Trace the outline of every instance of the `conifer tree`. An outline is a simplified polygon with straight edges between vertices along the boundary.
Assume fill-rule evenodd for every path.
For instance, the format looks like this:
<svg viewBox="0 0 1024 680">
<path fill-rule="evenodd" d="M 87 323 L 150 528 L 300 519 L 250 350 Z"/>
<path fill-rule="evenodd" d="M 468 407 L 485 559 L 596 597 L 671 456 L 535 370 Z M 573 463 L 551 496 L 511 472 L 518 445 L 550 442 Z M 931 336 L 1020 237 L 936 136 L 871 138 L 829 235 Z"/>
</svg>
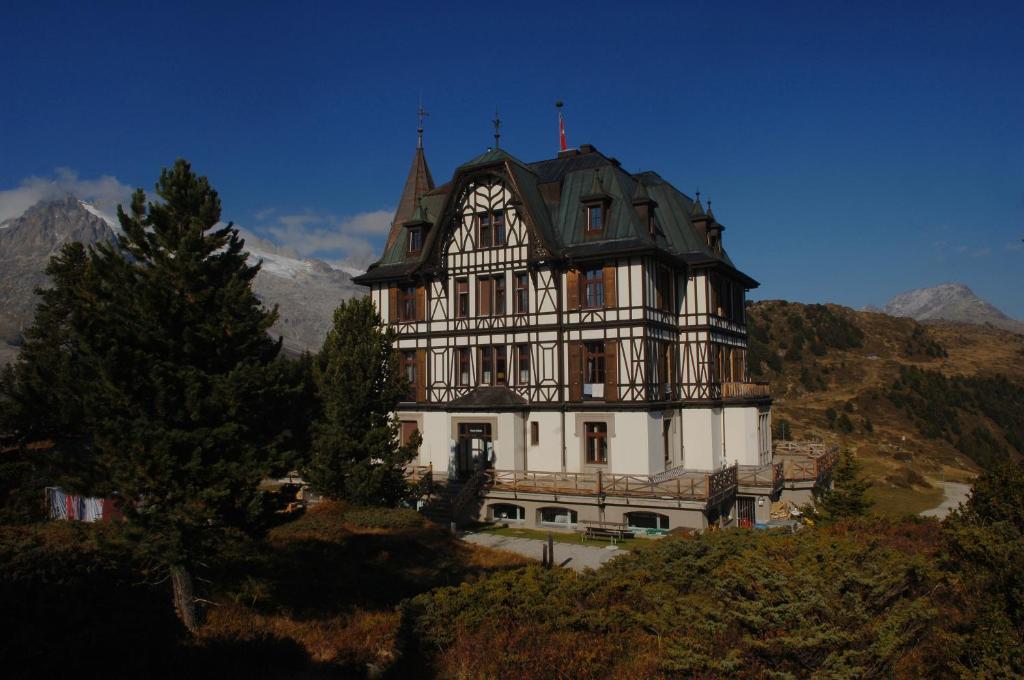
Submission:
<svg viewBox="0 0 1024 680">
<path fill-rule="evenodd" d="M 816 518 L 828 521 L 832 521 L 867 515 L 872 503 L 866 496 L 866 491 L 870 484 L 860 476 L 862 465 L 847 451 L 842 454 L 833 471 L 833 487 L 814 491 L 814 503 L 813 514 Z"/>
<path fill-rule="evenodd" d="M 116 244 L 101 244 L 90 250 L 84 264 L 76 250 L 73 261 L 55 260 L 56 271 L 85 267 L 76 285 L 57 276 L 53 300 L 43 298 L 66 323 L 52 323 L 43 313 L 28 338 L 38 337 L 40 352 L 28 351 L 18 368 L 24 387 L 36 386 L 68 364 L 73 367 L 66 380 L 56 382 L 56 409 L 69 408 L 68 432 L 80 432 L 94 475 L 120 496 L 132 536 L 148 562 L 171 577 L 176 612 L 192 633 L 200 623 L 193 590 L 193 571 L 221 546 L 226 531 L 254 528 L 258 484 L 267 473 L 284 466 L 300 434 L 282 420 L 293 414 L 287 406 L 304 391 L 295 369 L 276 359 L 281 345 L 266 335 L 277 314 L 264 308 L 250 288 L 259 266 L 249 266 L 236 228 L 220 223 L 221 201 L 205 177 L 197 177 L 187 162 L 181 160 L 162 172 L 155 189 L 160 200 L 147 203 L 142 189 L 134 193 L 128 213 L 118 207 L 122 233 Z M 46 353 L 46 343 L 63 343 L 69 353 Z"/>
<path fill-rule="evenodd" d="M 322 411 L 314 424 L 312 439 L 312 455 L 303 475 L 315 489 L 327 496 L 347 499 L 360 504 L 393 505 L 407 493 L 402 469 L 415 455 L 420 442 L 418 435 L 404 446 L 399 446 L 398 424 L 393 412 L 408 389 L 408 383 L 400 373 L 396 354 L 393 350 L 395 331 L 391 328 L 382 329 L 381 320 L 369 296 L 344 301 L 334 312 L 333 324 L 314 363 L 314 379 Z"/>
</svg>

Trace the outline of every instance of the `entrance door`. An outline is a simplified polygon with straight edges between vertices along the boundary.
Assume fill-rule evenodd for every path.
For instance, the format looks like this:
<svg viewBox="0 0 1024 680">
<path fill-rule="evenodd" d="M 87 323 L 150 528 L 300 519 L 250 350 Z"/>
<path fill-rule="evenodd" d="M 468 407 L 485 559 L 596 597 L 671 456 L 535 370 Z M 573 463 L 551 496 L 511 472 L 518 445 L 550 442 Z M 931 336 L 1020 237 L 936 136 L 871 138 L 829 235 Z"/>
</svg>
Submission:
<svg viewBox="0 0 1024 680">
<path fill-rule="evenodd" d="M 491 425 L 487 423 L 458 423 L 458 436 L 457 459 L 459 478 L 465 478 L 471 475 L 485 460 L 487 444 L 491 442 Z"/>
<path fill-rule="evenodd" d="M 748 528 L 753 527 L 756 521 L 755 506 L 754 498 L 737 496 L 737 513 L 739 526 Z"/>
</svg>

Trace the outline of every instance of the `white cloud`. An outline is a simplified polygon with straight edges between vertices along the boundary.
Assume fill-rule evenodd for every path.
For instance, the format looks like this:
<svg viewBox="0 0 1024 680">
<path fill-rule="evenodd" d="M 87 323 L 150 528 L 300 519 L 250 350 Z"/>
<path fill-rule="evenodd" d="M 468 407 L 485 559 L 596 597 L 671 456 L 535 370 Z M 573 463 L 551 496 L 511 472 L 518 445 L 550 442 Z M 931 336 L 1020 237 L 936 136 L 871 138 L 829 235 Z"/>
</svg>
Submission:
<svg viewBox="0 0 1024 680">
<path fill-rule="evenodd" d="M 274 215 L 274 221 L 270 224 L 254 227 L 252 231 L 269 237 L 275 242 L 296 252 L 303 257 L 315 257 L 336 264 L 363 269 L 377 258 L 390 225 L 394 211 L 383 209 L 341 217 L 309 211 L 299 213 Z"/>
<path fill-rule="evenodd" d="M 14 189 L 0 190 L 0 222 L 19 216 L 32 206 L 40 201 L 60 198 L 70 193 L 78 198 L 88 201 L 104 212 L 111 215 L 116 214 L 116 207 L 119 203 L 127 204 L 133 187 L 123 184 L 113 176 L 105 175 L 95 179 L 80 179 L 76 171 L 66 168 L 57 168 L 53 178 L 33 176 L 25 179 Z"/>
<path fill-rule="evenodd" d="M 1015 242 L 1011 242 L 1006 245 L 1006 250 L 1013 251 L 1019 251 L 1024 250 L 1024 242 L 1020 241 Z"/>
</svg>

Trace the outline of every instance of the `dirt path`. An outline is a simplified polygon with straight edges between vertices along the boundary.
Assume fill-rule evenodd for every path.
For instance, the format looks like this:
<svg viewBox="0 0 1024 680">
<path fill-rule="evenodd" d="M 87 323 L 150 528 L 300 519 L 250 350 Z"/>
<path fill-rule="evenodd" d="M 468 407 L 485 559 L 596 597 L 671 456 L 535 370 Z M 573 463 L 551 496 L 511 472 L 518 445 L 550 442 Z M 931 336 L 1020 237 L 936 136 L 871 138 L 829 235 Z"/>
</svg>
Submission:
<svg viewBox="0 0 1024 680">
<path fill-rule="evenodd" d="M 945 498 L 941 504 L 934 508 L 922 511 L 919 515 L 942 519 L 955 509 L 969 497 L 972 485 L 953 482 L 942 482 Z"/>
<path fill-rule="evenodd" d="M 560 542 L 554 542 L 555 563 L 568 567 L 581 572 L 586 568 L 595 568 L 627 551 L 584 545 L 576 545 Z M 546 542 L 541 540 L 503 536 L 484 533 L 472 534 L 461 536 L 465 541 L 497 549 L 510 551 L 539 561 L 542 556 L 543 547 Z"/>
</svg>

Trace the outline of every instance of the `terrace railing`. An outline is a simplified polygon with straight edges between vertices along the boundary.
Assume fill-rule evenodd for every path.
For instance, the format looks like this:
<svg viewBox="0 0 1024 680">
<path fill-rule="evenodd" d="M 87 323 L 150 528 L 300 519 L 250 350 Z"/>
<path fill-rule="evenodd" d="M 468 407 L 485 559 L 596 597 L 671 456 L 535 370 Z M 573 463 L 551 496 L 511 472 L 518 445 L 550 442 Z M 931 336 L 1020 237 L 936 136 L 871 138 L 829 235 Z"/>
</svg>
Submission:
<svg viewBox="0 0 1024 680">
<path fill-rule="evenodd" d="M 770 397 L 770 384 L 766 382 L 722 382 L 722 399 L 743 398 L 761 398 Z"/>
<path fill-rule="evenodd" d="M 777 442 L 774 448 L 774 458 L 783 464 L 785 481 L 813 481 L 821 483 L 827 479 L 838 460 L 839 454 L 838 446 L 821 442 Z"/>
<path fill-rule="evenodd" d="M 666 479 L 645 475 L 607 474 L 602 472 L 588 473 L 518 471 L 514 470 L 488 470 L 484 488 L 488 489 L 529 493 L 543 493 L 592 496 L 607 496 L 701 501 L 713 503 L 735 491 L 737 484 L 737 467 L 733 466 L 712 472 L 685 471 Z"/>
<path fill-rule="evenodd" d="M 774 492 L 782 488 L 785 479 L 784 466 L 783 462 L 775 462 L 763 466 L 743 465 L 738 466 L 738 485 L 746 487 L 756 487 L 768 489 Z"/>
</svg>

